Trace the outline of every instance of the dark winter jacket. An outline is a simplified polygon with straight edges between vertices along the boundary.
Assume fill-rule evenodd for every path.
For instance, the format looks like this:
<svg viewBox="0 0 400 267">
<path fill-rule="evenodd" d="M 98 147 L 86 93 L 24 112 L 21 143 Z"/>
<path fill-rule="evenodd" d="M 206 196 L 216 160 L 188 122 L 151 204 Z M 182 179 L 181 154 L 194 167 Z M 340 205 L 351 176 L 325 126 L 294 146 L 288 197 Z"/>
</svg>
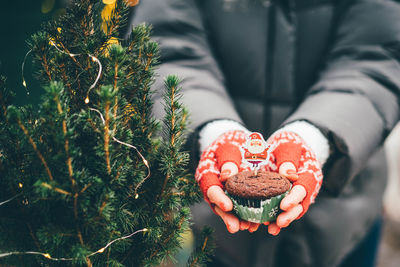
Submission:
<svg viewBox="0 0 400 267">
<path fill-rule="evenodd" d="M 229 266 L 268 266 L 266 262 L 277 262 L 286 266 L 335 266 L 365 234 L 380 211 L 381 200 L 386 178 L 383 155 L 380 146 L 399 118 L 400 66 L 400 5 L 397 1 L 381 0 L 337 1 L 311 0 L 286 0 L 282 1 L 242 0 L 144 0 L 137 8 L 133 24 L 145 21 L 153 25 L 155 39 L 161 43 L 162 54 L 158 80 L 154 88 L 162 88 L 162 78 L 169 74 L 176 74 L 183 78 L 184 95 L 183 100 L 191 113 L 192 129 L 196 130 L 207 122 L 218 119 L 231 119 L 243 122 L 249 130 L 262 132 L 266 137 L 283 124 L 296 120 L 305 120 L 318 127 L 330 141 L 331 155 L 324 167 L 324 179 L 322 191 L 305 217 L 296 222 L 272 241 L 263 230 L 254 235 L 242 233 L 232 236 L 221 228 L 216 235 L 220 238 L 228 238 L 229 246 L 221 246 L 219 254 L 228 255 Z M 204 211 L 200 216 L 195 211 L 195 218 L 200 224 L 208 222 L 217 216 Z M 278 247 L 280 252 L 288 252 L 291 257 L 275 258 L 280 253 L 264 252 Z M 160 97 L 161 90 L 157 90 L 155 100 Z M 162 107 L 157 104 L 155 113 Z"/>
</svg>

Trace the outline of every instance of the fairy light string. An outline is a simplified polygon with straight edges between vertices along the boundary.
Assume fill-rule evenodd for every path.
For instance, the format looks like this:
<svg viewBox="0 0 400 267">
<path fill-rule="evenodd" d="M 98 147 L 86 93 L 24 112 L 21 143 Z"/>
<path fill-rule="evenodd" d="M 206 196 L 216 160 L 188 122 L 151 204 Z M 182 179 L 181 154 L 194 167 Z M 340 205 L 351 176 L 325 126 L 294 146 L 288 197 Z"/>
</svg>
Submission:
<svg viewBox="0 0 400 267">
<path fill-rule="evenodd" d="M 53 261 L 72 261 L 78 258 L 68 258 L 62 257 L 58 258 L 52 257 L 49 253 L 45 253 L 36 251 L 27 251 L 23 252 L 19 251 L 0 253 L 0 258 L 8 257 L 14 255 L 37 255 Z M 120 144 L 131 148 L 135 150 L 141 158 L 143 162 L 146 167 L 148 172 L 145 178 L 135 186 L 135 198 L 136 200 L 139 196 L 137 192 L 143 183 L 150 177 L 151 173 L 150 168 L 148 162 L 145 158 L 140 152 L 137 147 L 119 140 L 113 136 L 112 138 L 114 141 Z M 103 253 L 104 251 L 114 243 L 122 240 L 130 238 L 135 235 L 141 232 L 146 232 L 149 230 L 147 228 L 143 228 L 132 233 L 128 235 L 117 238 L 113 240 L 108 243 L 103 247 L 85 257 L 91 257 L 97 254 Z M 89 88 L 87 92 L 86 97 L 84 101 L 87 105 L 90 102 L 89 95 L 92 89 L 95 88 L 101 76 L 102 72 L 102 65 L 99 59 L 91 54 L 87 54 L 92 60 L 92 61 L 97 63 L 99 68 L 97 76 L 93 84 Z M 21 67 L 22 69 L 21 73 L 22 75 L 22 84 L 26 91 L 27 95 L 30 95 L 24 75 L 24 71 L 25 65 L 27 58 L 32 51 L 33 50 L 29 50 L 26 54 L 23 62 Z M 52 39 L 48 40 L 52 46 L 58 51 L 71 57 L 77 57 L 85 54 L 81 54 L 69 53 L 62 50 L 56 45 Z M 4 201 L 0 202 L 0 206 L 12 201 L 13 200 L 22 195 L 22 193 L 19 193 L 11 198 Z M 99 110 L 92 108 L 88 108 L 93 111 L 99 114 L 101 119 L 104 125 L 105 121 L 102 114 Z M 22 188 L 22 183 L 18 183 L 19 188 Z"/>
<path fill-rule="evenodd" d="M 0 206 L 1 206 L 9 202 L 10 202 L 23 194 L 23 192 L 21 192 L 12 197 L 4 201 L 0 202 Z M 21 182 L 18 183 L 18 188 L 22 189 L 23 187 L 23 183 Z"/>
<path fill-rule="evenodd" d="M 21 193 L 20 193 L 16 195 L 11 198 L 4 201 L 0 202 L 0 206 L 1 206 L 9 202 L 10 202 L 21 195 L 23 194 Z"/>
<path fill-rule="evenodd" d="M 93 61 L 97 63 L 99 67 L 99 70 L 95 81 L 89 88 L 87 92 L 86 99 L 85 97 L 85 102 L 87 105 L 90 101 L 89 98 L 89 94 L 92 89 L 96 86 L 101 76 L 102 70 L 102 65 L 99 59 L 94 56 L 89 54 L 89 56 L 92 60 Z"/>
<path fill-rule="evenodd" d="M 26 91 L 26 93 L 29 97 L 30 93 L 29 90 L 28 90 L 26 81 L 24 75 L 24 70 L 26 61 L 28 56 L 32 51 L 32 49 L 30 49 L 25 55 L 22 65 L 21 76 L 22 74 L 22 84 Z"/>
<path fill-rule="evenodd" d="M 99 59 L 93 55 L 89 54 L 83 54 L 66 52 L 59 48 L 57 44 L 54 42 L 53 38 L 49 38 L 49 42 L 51 46 L 52 46 L 58 51 L 71 57 L 72 58 L 84 55 L 88 55 L 92 60 L 92 61 L 97 63 L 99 68 L 98 73 L 94 82 L 89 88 L 86 94 L 84 101 L 88 105 L 90 101 L 89 95 L 91 90 L 95 88 L 101 76 L 103 67 Z M 119 140 L 113 136 L 112 139 L 116 142 L 133 149 L 138 153 L 147 169 L 147 173 L 146 177 L 139 182 L 136 186 L 134 192 L 136 200 L 139 196 L 138 194 L 138 190 L 146 180 L 150 177 L 151 173 L 149 164 L 145 157 L 141 154 L 137 147 Z M 99 110 L 92 108 L 88 108 L 98 113 L 102 120 L 103 124 L 105 124 L 104 118 L 102 114 Z M 32 50 L 30 50 L 25 57 L 22 67 L 22 77 L 24 72 L 24 67 L 26 58 Z M 26 89 L 26 82 L 23 77 L 23 84 Z M 58 29 L 59 32 L 62 31 Z"/>
<path fill-rule="evenodd" d="M 0 258 L 2 258 L 14 255 L 38 255 L 53 261 L 70 261 L 77 260 L 77 258 L 67 258 L 63 257 L 59 258 L 52 257 L 49 253 L 46 253 L 34 251 L 27 251 L 23 252 L 17 251 L 12 252 L 0 253 Z M 87 255 L 86 257 L 91 257 L 97 254 L 103 253 L 106 249 L 114 243 L 121 240 L 127 239 L 141 232 L 146 232 L 148 231 L 147 227 L 142 229 L 138 230 L 128 235 L 117 238 L 113 240 L 108 243 L 103 247 L 92 253 Z"/>
<path fill-rule="evenodd" d="M 101 76 L 102 72 L 102 65 L 99 59 L 93 55 L 89 54 L 79 54 L 71 53 L 64 51 L 58 47 L 51 37 L 50 39 L 49 37 L 49 42 L 51 46 L 52 46 L 58 51 L 71 57 L 72 58 L 84 55 L 88 55 L 91 59 L 92 61 L 97 63 L 99 67 L 98 73 L 96 78 L 94 82 L 89 88 L 87 92 L 86 97 L 84 101 L 87 105 L 90 101 L 89 96 L 90 91 L 96 86 Z M 26 91 L 27 95 L 31 94 L 30 93 L 28 89 L 26 80 L 24 75 L 24 71 L 26 62 L 28 56 L 32 51 L 32 49 L 26 53 L 21 68 L 22 84 Z"/>
<path fill-rule="evenodd" d="M 108 243 L 103 247 L 95 252 L 92 253 L 87 256 L 90 257 L 97 254 L 102 253 L 110 246 L 114 243 L 121 240 L 127 239 L 135 235 L 140 232 L 147 232 L 148 230 L 147 228 L 143 228 L 143 229 L 138 230 L 128 235 L 115 239 Z"/>
<path fill-rule="evenodd" d="M 99 59 L 93 55 L 89 54 L 87 54 L 91 59 L 92 61 L 97 63 L 99 67 L 98 73 L 96 78 L 94 82 L 89 88 L 87 92 L 86 97 L 84 101 L 87 105 L 90 101 L 89 96 L 90 91 L 96 86 L 101 76 L 102 72 L 102 65 Z M 56 48 L 56 50 L 71 57 L 76 57 L 81 56 L 86 54 L 79 54 L 69 53 L 59 48 L 54 41 L 50 38 L 49 41 L 52 46 Z"/>
<path fill-rule="evenodd" d="M 91 54 L 81 54 L 71 53 L 64 51 L 58 47 L 54 41 L 50 37 L 49 43 L 58 51 L 71 57 L 72 58 L 80 56 L 85 55 L 89 56 L 93 62 L 97 63 L 99 68 L 98 73 L 94 82 L 87 91 L 86 97 L 84 101 L 87 105 L 90 102 L 89 95 L 92 89 L 95 88 L 101 76 L 103 67 L 99 59 Z M 111 137 L 115 142 L 133 149 L 137 152 L 147 169 L 147 174 L 136 186 L 134 191 L 135 199 L 139 198 L 138 190 L 147 179 L 151 176 L 151 172 L 149 164 L 147 160 L 137 148 L 136 146 L 129 144 L 118 139 L 113 136 Z M 49 253 L 45 253 L 36 251 L 27 251 L 23 252 L 19 251 L 0 253 L 0 258 L 2 258 L 14 255 L 38 255 L 53 261 L 72 261 L 78 258 L 68 258 L 62 257 L 58 258 L 52 257 Z M 146 232 L 149 230 L 147 228 L 143 228 L 132 233 L 128 235 L 117 238 L 113 240 L 108 243 L 103 247 L 94 252 L 87 255 L 86 257 L 91 257 L 97 254 L 103 253 L 104 251 L 114 243 L 122 240 L 130 238 L 135 235 L 141 232 Z M 29 92 L 26 81 L 24 75 L 24 71 L 25 65 L 27 58 L 32 51 L 32 49 L 26 53 L 22 66 L 22 83 L 28 96 Z M 23 194 L 19 193 L 11 198 L 4 201 L 0 202 L 0 206 L 5 204 L 9 202 Z M 104 125 L 105 124 L 105 120 L 101 112 L 94 108 L 88 108 L 91 110 L 96 112 L 100 117 Z M 128 1 L 128 2 L 134 2 L 130 5 L 136 5 L 139 1 Z M 19 183 L 19 187 L 21 188 L 23 184 Z"/>
<path fill-rule="evenodd" d="M 136 186 L 134 191 L 135 197 L 135 199 L 138 199 L 139 196 L 137 192 L 138 192 L 138 190 L 145 181 L 151 176 L 151 172 L 149 164 L 145 157 L 142 154 L 137 148 L 137 147 L 119 140 L 113 136 L 112 135 L 112 139 L 116 142 L 123 145 L 131 148 L 135 150 L 141 158 L 143 162 L 147 169 L 147 173 L 146 177 L 139 182 Z M 93 111 L 94 111 L 99 115 L 101 119 L 103 124 L 105 124 L 105 120 L 103 114 L 98 110 L 94 108 L 88 108 Z"/>
</svg>

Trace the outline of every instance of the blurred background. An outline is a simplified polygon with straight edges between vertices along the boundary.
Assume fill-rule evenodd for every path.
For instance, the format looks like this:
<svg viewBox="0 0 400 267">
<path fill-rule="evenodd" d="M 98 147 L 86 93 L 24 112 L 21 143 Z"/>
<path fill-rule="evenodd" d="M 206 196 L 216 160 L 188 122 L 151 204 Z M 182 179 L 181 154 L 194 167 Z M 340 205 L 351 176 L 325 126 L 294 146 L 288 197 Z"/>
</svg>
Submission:
<svg viewBox="0 0 400 267">
<path fill-rule="evenodd" d="M 0 32 L 1 36 L 0 49 L 0 73 L 7 77 L 8 88 L 13 90 L 16 94 L 15 100 L 17 104 L 37 103 L 41 90 L 32 77 L 31 59 L 28 55 L 24 73 L 25 78 L 29 87 L 30 95 L 28 96 L 25 89 L 22 84 L 22 77 L 21 66 L 25 56 L 28 51 L 26 41 L 31 35 L 40 29 L 40 25 L 45 21 L 54 18 L 65 13 L 65 7 L 68 0 L 2 0 L 0 6 Z"/>
<path fill-rule="evenodd" d="M 383 237 L 380 245 L 378 261 L 378 267 L 396 267 L 400 266 L 400 125 L 398 124 L 386 141 L 385 144 L 385 148 L 388 159 L 389 178 L 384 197 L 384 220 Z"/>
<path fill-rule="evenodd" d="M 1 35 L 0 50 L 0 73 L 7 76 L 7 80 L 8 88 L 12 89 L 16 94 L 15 104 L 37 103 L 39 97 L 41 93 L 41 89 L 34 80 L 31 73 L 31 57 L 27 57 L 24 74 L 30 92 L 29 96 L 22 84 L 22 75 L 21 68 L 25 56 L 28 51 L 26 41 L 30 35 L 40 29 L 41 23 L 65 13 L 65 6 L 69 0 L 2 0 L 0 10 L 0 31 Z M 382 240 L 380 246 L 377 266 L 382 267 L 396 267 L 400 266 L 400 126 L 398 125 L 388 138 L 385 144 L 386 152 L 389 159 L 388 165 L 389 173 L 389 180 L 386 192 L 384 196 L 384 228 L 382 234 Z M 178 263 L 171 263 L 165 265 L 167 266 L 183 266 L 178 262 L 185 262 L 193 244 L 193 234 L 187 233 L 184 237 L 183 250 L 177 255 Z"/>
</svg>

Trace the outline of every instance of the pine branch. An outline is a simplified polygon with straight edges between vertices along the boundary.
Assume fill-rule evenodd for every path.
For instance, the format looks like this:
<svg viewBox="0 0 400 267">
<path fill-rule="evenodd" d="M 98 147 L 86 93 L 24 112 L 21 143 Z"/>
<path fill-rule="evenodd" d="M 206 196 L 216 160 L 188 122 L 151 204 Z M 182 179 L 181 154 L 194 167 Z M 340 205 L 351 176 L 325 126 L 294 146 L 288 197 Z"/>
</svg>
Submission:
<svg viewBox="0 0 400 267">
<path fill-rule="evenodd" d="M 72 193 L 68 192 L 65 190 L 61 189 L 57 187 L 55 187 L 47 183 L 43 182 L 41 184 L 42 187 L 52 190 L 61 194 L 63 194 L 67 196 L 72 196 Z"/>
<path fill-rule="evenodd" d="M 78 216 L 78 194 L 74 194 L 74 200 L 73 204 L 74 208 L 74 213 L 75 223 L 77 234 L 79 241 L 82 246 L 84 245 L 84 243 L 81 231 L 80 230 L 78 222 L 79 217 Z"/>
<path fill-rule="evenodd" d="M 212 229 L 208 227 L 204 227 L 202 231 L 200 240 L 199 244 L 188 260 L 186 266 L 189 267 L 202 266 L 206 264 L 206 262 L 210 260 L 210 257 L 214 248 L 214 241 L 212 237 L 213 231 Z"/>
<path fill-rule="evenodd" d="M 64 83 L 68 89 L 69 93 L 72 94 L 73 94 L 73 91 L 72 86 L 68 79 L 65 68 L 65 64 L 61 64 L 60 66 L 61 76 Z"/>
<path fill-rule="evenodd" d="M 166 237 L 168 238 L 163 239 L 163 240 L 159 245 L 158 243 L 158 248 L 155 250 L 153 252 L 149 257 L 150 259 L 154 257 L 159 253 L 161 249 L 165 247 L 169 242 L 176 234 L 176 232 L 172 232 L 171 234 Z M 183 224 L 187 218 L 186 219 L 183 215 L 180 219 L 176 229 L 176 230 L 178 233 L 181 229 Z"/>
<path fill-rule="evenodd" d="M 37 238 L 34 233 L 31 225 L 29 224 L 31 223 L 26 222 L 26 224 L 29 230 L 30 235 L 35 245 L 38 250 L 41 250 L 41 247 Z"/>
<path fill-rule="evenodd" d="M 15 107 L 11 106 L 7 109 L 8 116 L 9 114 L 9 119 L 15 119 L 19 127 L 23 132 L 28 139 L 29 142 L 36 153 L 38 157 L 42 163 L 48 176 L 50 180 L 51 181 L 55 180 L 54 179 L 52 174 L 45 159 L 39 150 L 35 142 L 30 135 L 29 132 L 23 124 L 20 118 L 19 113 Z"/>
<path fill-rule="evenodd" d="M 118 66 L 117 62 L 114 66 L 114 77 L 113 88 L 114 92 L 117 92 L 118 90 Z M 118 96 L 115 97 L 114 109 L 113 116 L 115 120 L 117 118 L 118 104 Z M 114 126 L 114 133 L 116 130 L 116 123 Z"/>
<path fill-rule="evenodd" d="M 166 154 L 165 155 L 166 159 L 170 162 L 165 162 L 165 167 L 170 166 L 177 166 L 176 150 L 177 150 L 176 143 L 177 134 L 183 130 L 182 128 L 176 128 L 176 123 L 180 123 L 181 118 L 178 113 L 182 112 L 179 105 L 176 104 L 176 99 L 180 97 L 178 95 L 180 90 L 179 86 L 180 80 L 175 76 L 169 76 L 165 81 L 166 94 L 164 99 L 166 116 L 164 120 L 164 124 L 169 126 L 164 134 L 168 139 L 167 145 L 164 149 Z M 169 179 L 175 174 L 175 171 L 169 167 L 166 170 L 166 174 L 158 199 L 160 199 L 164 196 Z"/>
<path fill-rule="evenodd" d="M 53 80 L 52 79 L 51 73 L 50 70 L 48 63 L 48 61 L 46 55 L 43 55 L 42 58 L 42 65 L 45 72 L 49 81 Z"/>
<path fill-rule="evenodd" d="M 109 139 L 110 141 L 109 132 L 109 127 L 110 119 L 109 115 L 110 103 L 108 100 L 105 105 L 105 113 L 104 138 L 104 142 L 105 158 L 107 166 L 107 170 L 108 174 L 111 174 L 111 168 L 109 150 Z"/>
<path fill-rule="evenodd" d="M 49 87 L 47 87 L 48 92 L 51 93 L 54 97 L 54 101 L 56 102 L 57 108 L 59 115 L 63 117 L 62 120 L 62 127 L 64 138 L 64 146 L 66 157 L 66 162 L 70 179 L 72 184 L 72 187 L 75 188 L 76 182 L 73 176 L 74 176 L 72 164 L 72 159 L 69 152 L 69 140 L 67 134 L 67 123 L 65 118 L 63 115 L 63 110 L 60 102 L 59 95 L 60 93 L 63 89 L 63 85 L 59 83 L 53 82 L 51 82 Z"/>
</svg>

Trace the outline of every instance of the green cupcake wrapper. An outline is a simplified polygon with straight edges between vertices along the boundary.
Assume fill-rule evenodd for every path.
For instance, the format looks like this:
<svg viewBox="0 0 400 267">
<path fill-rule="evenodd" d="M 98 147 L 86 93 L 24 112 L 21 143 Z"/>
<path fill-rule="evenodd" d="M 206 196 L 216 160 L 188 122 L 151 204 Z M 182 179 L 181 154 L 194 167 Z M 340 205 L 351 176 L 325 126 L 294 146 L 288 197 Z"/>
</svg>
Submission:
<svg viewBox="0 0 400 267">
<path fill-rule="evenodd" d="M 234 207 L 234 211 L 239 218 L 247 221 L 257 223 L 261 223 L 275 221 L 281 210 L 279 207 L 281 200 L 288 194 L 290 190 L 289 190 L 284 193 L 267 199 L 266 200 L 262 200 L 261 204 L 261 208 L 255 208 L 241 205 L 232 197 L 226 191 L 226 193 L 231 199 L 233 203 Z"/>
</svg>

